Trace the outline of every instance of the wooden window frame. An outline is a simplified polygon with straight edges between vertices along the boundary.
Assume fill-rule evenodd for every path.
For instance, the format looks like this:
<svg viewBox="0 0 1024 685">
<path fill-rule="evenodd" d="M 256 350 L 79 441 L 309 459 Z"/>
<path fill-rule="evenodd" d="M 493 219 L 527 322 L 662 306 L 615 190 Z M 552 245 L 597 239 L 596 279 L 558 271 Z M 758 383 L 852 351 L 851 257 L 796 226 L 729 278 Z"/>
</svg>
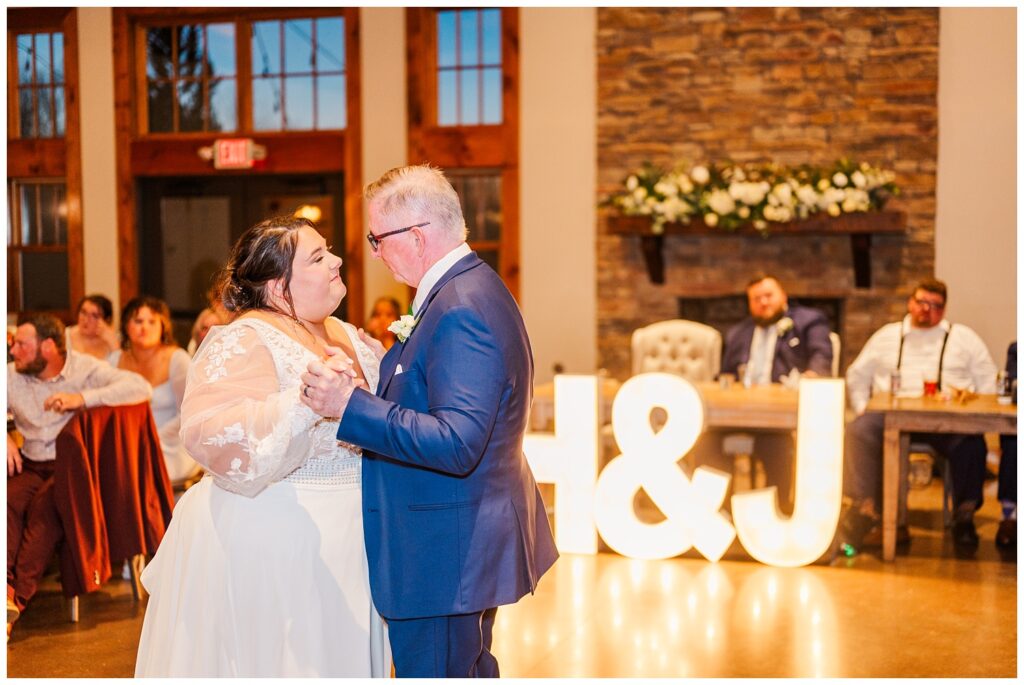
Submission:
<svg viewBox="0 0 1024 685">
<path fill-rule="evenodd" d="M 502 124 L 440 126 L 437 121 L 437 44 L 435 8 L 406 8 L 406 21 L 409 131 L 408 156 L 409 164 L 430 163 L 442 168 L 461 169 L 500 169 L 502 181 L 502 232 L 499 255 L 500 275 L 513 295 L 518 298 L 520 268 L 519 237 L 519 11 L 516 7 L 502 7 Z"/>
<path fill-rule="evenodd" d="M 83 250 L 81 140 L 78 94 L 79 90 L 77 10 L 73 8 L 7 8 L 8 70 L 8 116 L 7 171 L 8 181 L 15 180 L 27 183 L 52 181 L 61 178 L 66 186 L 67 222 L 67 242 L 65 247 L 68 257 L 69 307 L 65 310 L 48 310 L 67 323 L 72 323 L 76 315 L 74 308 L 84 295 L 84 254 Z M 62 32 L 64 40 L 65 133 L 63 137 L 43 138 L 19 138 L 20 130 L 12 127 L 18 124 L 17 98 L 10 95 L 17 92 L 17 60 L 11 51 L 16 50 L 15 35 L 29 32 Z M 41 312 L 19 309 L 20 303 L 13 300 L 12 278 L 17 276 L 16 270 L 10 269 L 11 261 L 23 250 L 19 247 L 8 247 L 8 313 L 32 314 Z M 57 251 L 61 248 L 49 247 L 38 251 Z"/>
<path fill-rule="evenodd" d="M 363 321 L 364 262 L 363 251 L 361 116 L 360 106 L 359 7 L 290 9 L 286 8 L 191 8 L 113 8 L 113 23 L 118 196 L 118 248 L 120 257 L 120 297 L 123 302 L 138 294 L 139 282 L 137 258 L 137 210 L 134 189 L 137 176 L 209 176 L 239 173 L 257 174 L 344 173 L 345 258 L 348 277 L 348 316 L 354 321 Z M 252 74 L 251 55 L 246 27 L 255 21 L 274 19 L 315 18 L 340 15 L 345 21 L 346 128 L 305 131 L 253 131 L 251 87 Z M 145 99 L 144 33 L 138 27 L 170 23 L 236 23 L 236 68 L 238 107 L 238 130 L 231 132 L 146 133 L 139 99 Z M 240 172 L 214 170 L 210 162 L 199 157 L 196 150 L 222 137 L 248 137 L 267 148 L 267 157 L 258 168 Z"/>
</svg>

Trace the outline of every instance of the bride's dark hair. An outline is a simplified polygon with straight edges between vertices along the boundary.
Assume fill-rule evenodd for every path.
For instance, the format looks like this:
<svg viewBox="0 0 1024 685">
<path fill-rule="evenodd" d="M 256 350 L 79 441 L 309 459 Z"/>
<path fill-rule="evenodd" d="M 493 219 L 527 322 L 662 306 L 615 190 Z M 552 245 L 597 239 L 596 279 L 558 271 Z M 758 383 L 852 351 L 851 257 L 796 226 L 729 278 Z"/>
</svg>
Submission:
<svg viewBox="0 0 1024 685">
<path fill-rule="evenodd" d="M 251 310 L 271 311 L 297 320 L 290 290 L 293 263 L 297 247 L 299 229 L 306 227 L 317 230 L 310 220 L 285 215 L 268 219 L 251 227 L 235 243 L 230 258 L 219 279 L 220 300 L 228 311 L 238 314 Z M 269 294 L 269 283 L 280 278 L 284 282 L 283 296 L 290 311 L 282 311 L 272 303 Z"/>
</svg>

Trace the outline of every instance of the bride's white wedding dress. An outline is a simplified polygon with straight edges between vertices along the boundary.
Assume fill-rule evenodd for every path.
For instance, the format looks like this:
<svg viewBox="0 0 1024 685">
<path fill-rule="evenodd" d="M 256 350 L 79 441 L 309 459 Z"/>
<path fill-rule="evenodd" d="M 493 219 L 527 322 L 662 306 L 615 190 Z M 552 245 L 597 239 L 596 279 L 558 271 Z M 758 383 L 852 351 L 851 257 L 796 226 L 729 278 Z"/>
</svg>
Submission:
<svg viewBox="0 0 1024 685">
<path fill-rule="evenodd" d="M 192 364 L 182 408 L 182 437 L 190 452 L 210 473 L 182 496 L 155 557 L 141 577 L 149 597 L 136 665 L 136 676 L 389 676 L 391 660 L 385 628 L 371 602 L 363 538 L 359 449 L 335 441 L 337 422 L 323 419 L 300 402 L 300 376 L 316 355 L 271 325 L 259 319 L 244 318 L 210 332 Z M 344 322 L 371 392 L 379 381 L 378 359 Z"/>
</svg>

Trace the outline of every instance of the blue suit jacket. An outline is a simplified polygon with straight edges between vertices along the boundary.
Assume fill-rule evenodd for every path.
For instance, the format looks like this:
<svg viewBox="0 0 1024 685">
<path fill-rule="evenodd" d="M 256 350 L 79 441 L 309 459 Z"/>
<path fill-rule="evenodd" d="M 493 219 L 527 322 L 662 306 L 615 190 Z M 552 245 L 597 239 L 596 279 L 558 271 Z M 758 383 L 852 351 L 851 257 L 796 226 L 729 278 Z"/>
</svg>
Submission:
<svg viewBox="0 0 1024 685">
<path fill-rule="evenodd" d="M 533 365 L 531 349 L 520 311 L 497 274 L 473 253 L 461 259 L 443 276 L 425 300 L 413 332 L 405 343 L 396 343 L 382 361 L 377 396 L 358 388 L 353 394 L 338 429 L 337 438 L 364 447 L 362 474 L 364 528 L 372 595 L 378 611 L 386 618 L 405 619 L 475 612 L 513 602 L 534 589 L 541 575 L 553 564 L 558 555 L 538 487 L 521 449 L 532 399 Z M 404 372 L 395 375 L 399 363 Z"/>
<path fill-rule="evenodd" d="M 771 375 L 772 382 L 777 382 L 794 368 L 802 373 L 810 369 L 824 377 L 831 376 L 832 348 L 829 336 L 830 328 L 826 317 L 820 310 L 794 305 L 789 307 L 784 316 L 788 316 L 795 325 L 777 339 Z M 748 318 L 728 330 L 724 345 L 721 372 L 737 374 L 739 364 L 748 362 L 755 324 L 752 318 Z"/>
</svg>

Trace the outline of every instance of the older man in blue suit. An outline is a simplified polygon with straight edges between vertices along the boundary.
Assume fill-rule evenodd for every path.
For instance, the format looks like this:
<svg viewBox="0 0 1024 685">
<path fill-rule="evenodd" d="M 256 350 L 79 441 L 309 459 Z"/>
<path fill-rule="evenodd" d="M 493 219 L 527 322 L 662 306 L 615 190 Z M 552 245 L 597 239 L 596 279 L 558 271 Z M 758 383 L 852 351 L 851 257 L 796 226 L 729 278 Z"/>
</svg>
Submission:
<svg viewBox="0 0 1024 685">
<path fill-rule="evenodd" d="M 747 385 L 764 385 L 779 381 L 793 371 L 809 376 L 830 376 L 833 355 L 828 321 L 824 314 L 816 309 L 789 304 L 787 295 L 776 277 L 762 273 L 753 277 L 746 287 L 750 316 L 730 329 L 725 339 L 721 372 L 734 374 Z M 759 431 L 755 434 L 754 455 L 764 463 L 767 483 L 777 486 L 780 505 L 784 512 L 791 513 L 792 463 L 795 447 L 790 432 Z M 704 463 L 731 471 L 731 467 L 721 453 L 721 431 L 709 431 L 694 449 L 696 464 Z M 745 373 L 739 373 L 742 364 Z"/>
<path fill-rule="evenodd" d="M 341 417 L 337 438 L 364 447 L 362 479 L 365 538 L 373 599 L 380 614 L 387 619 L 396 672 L 399 677 L 447 677 L 498 676 L 498 663 L 489 650 L 496 607 L 514 602 L 534 588 L 558 556 L 538 488 L 523 453 L 522 444 L 532 398 L 533 364 L 529 341 L 518 305 L 500 279 L 465 243 L 466 229 L 458 196 L 443 174 L 427 165 L 393 169 L 366 189 L 371 247 L 398 280 L 417 288 L 413 304 L 414 323 L 402 326 L 399 341 L 383 358 L 376 396 L 359 387 L 335 365 L 313 362 L 306 377 L 312 407 L 325 416 Z"/>
</svg>

